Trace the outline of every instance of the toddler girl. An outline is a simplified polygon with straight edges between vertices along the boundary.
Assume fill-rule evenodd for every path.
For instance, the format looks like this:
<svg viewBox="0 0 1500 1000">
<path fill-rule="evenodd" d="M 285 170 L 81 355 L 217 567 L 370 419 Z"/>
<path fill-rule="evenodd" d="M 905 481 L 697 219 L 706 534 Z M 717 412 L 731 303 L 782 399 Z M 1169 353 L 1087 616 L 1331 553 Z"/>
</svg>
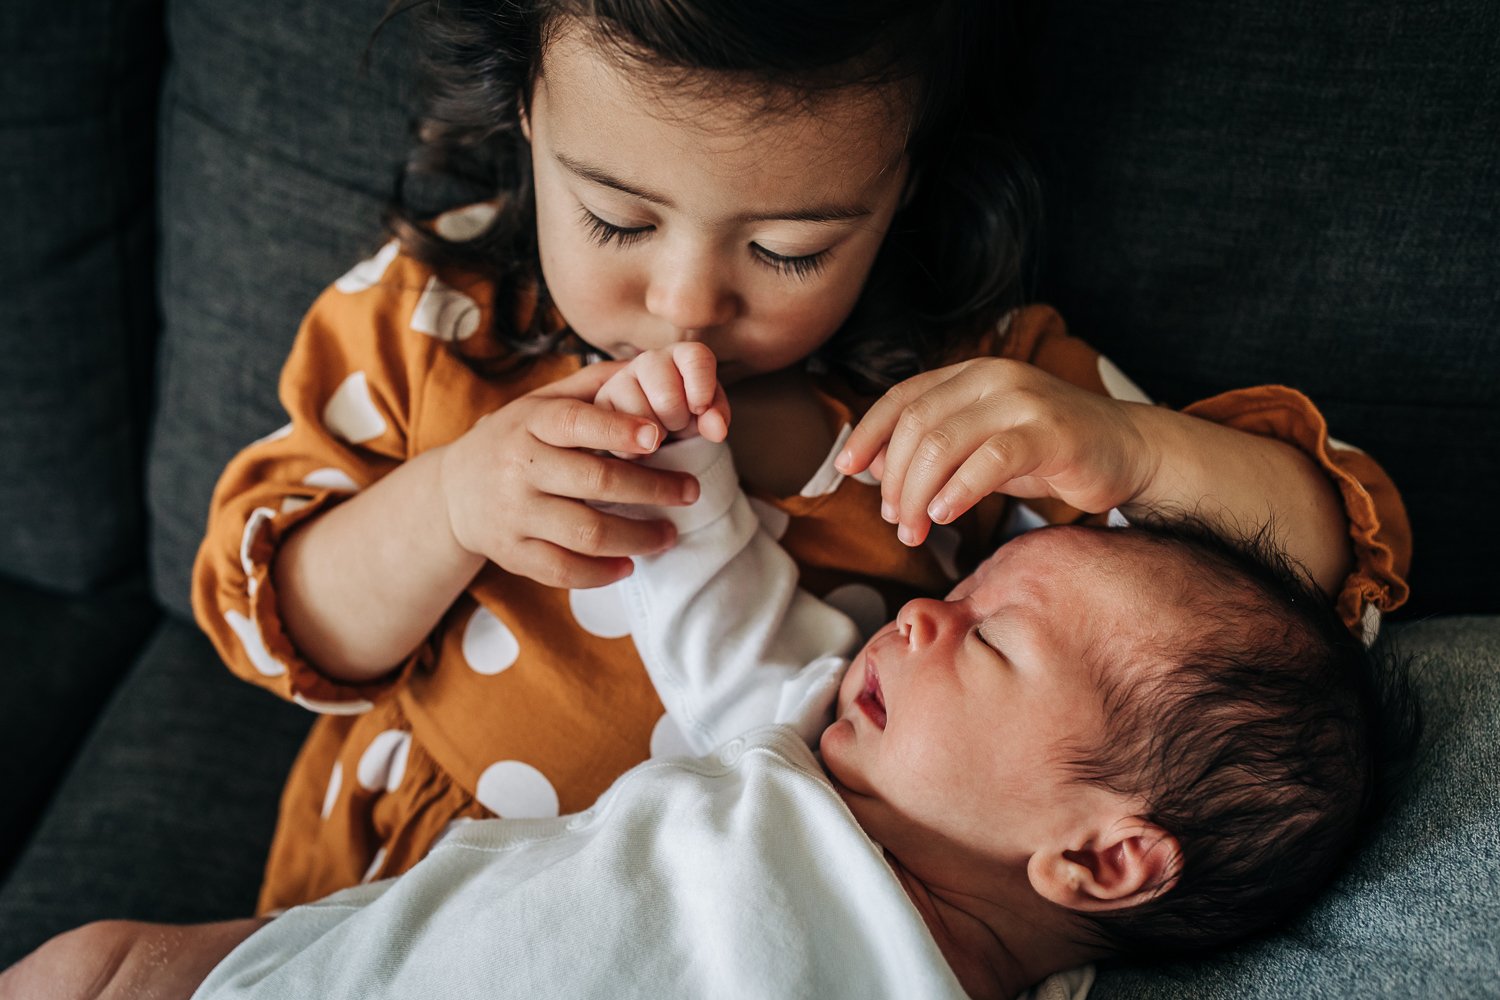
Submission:
<svg viewBox="0 0 1500 1000">
<path fill-rule="evenodd" d="M 1102 492 L 1046 466 L 1049 432 L 1078 436 L 1119 410 L 1058 405 L 1060 379 L 1097 394 L 1139 398 L 1138 390 L 1040 308 L 1013 311 L 1028 197 L 1004 142 L 994 76 L 1003 29 L 990 2 L 801 4 L 504 2 L 432 5 L 433 90 L 415 169 L 479 182 L 487 201 L 419 225 L 414 210 L 394 213 L 395 241 L 335 283 L 310 310 L 281 378 L 290 422 L 235 457 L 216 488 L 192 594 L 198 619 L 235 672 L 321 714 L 288 780 L 259 907 L 265 913 L 411 867 L 456 818 L 549 816 L 583 809 L 633 763 L 682 745 L 628 637 L 616 587 L 636 556 L 672 546 L 672 524 L 621 517 L 610 504 L 690 505 L 699 490 L 692 476 L 617 458 L 649 452 L 690 416 L 707 437 L 726 434 L 761 517 L 797 562 L 804 586 L 874 627 L 910 596 L 940 593 L 1019 520 L 1073 521 L 1119 506 L 1216 500 L 1224 517 L 1255 525 L 1273 517 L 1285 544 L 1357 625 L 1403 599 L 1407 539 L 1399 500 L 1379 469 L 1361 453 L 1332 446 L 1312 405 L 1293 391 L 1268 387 L 1214 398 L 1189 410 L 1223 426 L 1178 418 L 1161 433 L 1201 432 L 1167 464 L 1138 448 Z M 657 418 L 592 402 L 621 361 L 677 342 L 702 343 L 714 360 L 715 396 Z M 1012 416 L 1038 467 L 1016 473 L 992 430 L 996 414 Z M 989 491 L 1041 499 L 1022 510 Z M 870 410 L 877 390 L 912 376 L 897 391 Z"/>
</svg>

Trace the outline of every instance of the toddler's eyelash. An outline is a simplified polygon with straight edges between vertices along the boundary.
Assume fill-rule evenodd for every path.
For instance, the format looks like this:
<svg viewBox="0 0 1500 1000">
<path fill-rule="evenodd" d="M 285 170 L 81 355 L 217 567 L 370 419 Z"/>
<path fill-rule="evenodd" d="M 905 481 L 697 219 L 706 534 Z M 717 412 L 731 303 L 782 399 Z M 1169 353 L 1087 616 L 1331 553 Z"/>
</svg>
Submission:
<svg viewBox="0 0 1500 1000">
<path fill-rule="evenodd" d="M 826 264 L 830 251 L 826 250 L 803 256 L 787 256 L 775 253 L 755 244 L 750 244 L 758 262 L 778 273 L 801 280 L 806 280 L 821 274 Z M 653 226 L 631 227 L 620 227 L 604 220 L 585 207 L 580 206 L 579 217 L 586 230 L 591 241 L 601 247 L 614 243 L 621 247 L 629 246 L 641 240 L 653 230 Z"/>
<path fill-rule="evenodd" d="M 623 247 L 631 245 L 637 242 L 650 232 L 653 227 L 647 226 L 626 228 L 614 225 L 600 218 L 586 208 L 580 207 L 579 217 L 586 229 L 592 242 L 602 247 L 614 242 Z"/>
<path fill-rule="evenodd" d="M 820 275 L 825 267 L 830 251 L 826 250 L 803 256 L 786 256 L 774 253 L 752 243 L 757 260 L 781 274 L 804 280 Z"/>
</svg>

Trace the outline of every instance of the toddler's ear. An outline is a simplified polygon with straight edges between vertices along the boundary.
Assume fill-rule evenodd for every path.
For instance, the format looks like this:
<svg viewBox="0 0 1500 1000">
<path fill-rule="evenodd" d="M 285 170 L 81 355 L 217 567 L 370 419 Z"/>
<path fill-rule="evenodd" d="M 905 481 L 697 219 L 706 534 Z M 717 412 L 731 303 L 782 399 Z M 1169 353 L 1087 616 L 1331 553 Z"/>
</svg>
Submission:
<svg viewBox="0 0 1500 1000">
<path fill-rule="evenodd" d="M 1181 871 L 1181 849 L 1177 839 L 1162 828 L 1137 816 L 1114 824 L 1088 838 L 1081 846 L 1038 851 L 1028 862 L 1027 875 L 1034 890 L 1044 898 L 1060 906 L 1088 914 L 1135 907 L 1173 888 Z"/>
</svg>

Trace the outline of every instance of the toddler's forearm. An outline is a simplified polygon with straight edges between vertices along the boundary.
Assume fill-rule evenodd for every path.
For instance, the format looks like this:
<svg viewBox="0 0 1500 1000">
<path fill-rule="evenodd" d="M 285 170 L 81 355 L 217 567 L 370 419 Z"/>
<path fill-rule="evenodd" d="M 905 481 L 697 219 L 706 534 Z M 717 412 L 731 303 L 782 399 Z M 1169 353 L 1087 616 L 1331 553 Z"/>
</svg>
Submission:
<svg viewBox="0 0 1500 1000">
<path fill-rule="evenodd" d="M 1277 543 L 1286 554 L 1305 568 L 1314 583 L 1327 595 L 1336 595 L 1353 562 L 1345 512 L 1334 484 L 1308 455 L 1287 443 L 1233 429 L 1164 408 L 1128 403 L 1147 438 L 1155 443 L 1158 460 L 1147 487 L 1122 509 L 1127 517 L 1161 509 L 1193 511 L 1223 525 L 1228 531 L 1248 534 L 1272 522 Z"/>
<path fill-rule="evenodd" d="M 272 567 L 279 613 L 292 642 L 317 668 L 334 679 L 369 681 L 389 671 L 426 637 L 485 562 L 483 558 L 464 550 L 453 537 L 438 478 L 442 449 L 434 449 L 413 458 L 354 497 L 293 531 L 283 544 Z"/>
</svg>

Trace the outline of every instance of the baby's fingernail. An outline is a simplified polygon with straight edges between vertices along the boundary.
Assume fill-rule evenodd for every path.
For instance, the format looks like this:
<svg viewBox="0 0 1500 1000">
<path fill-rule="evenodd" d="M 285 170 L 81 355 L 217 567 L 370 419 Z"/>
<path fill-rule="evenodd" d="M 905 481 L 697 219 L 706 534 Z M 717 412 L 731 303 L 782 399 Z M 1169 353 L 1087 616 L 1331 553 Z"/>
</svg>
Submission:
<svg viewBox="0 0 1500 1000">
<path fill-rule="evenodd" d="M 648 451 L 655 450 L 659 437 L 659 430 L 655 425 L 647 424 L 639 428 L 635 435 L 635 439 L 640 447 Z"/>
<path fill-rule="evenodd" d="M 846 472 L 852 466 L 853 460 L 852 450 L 845 448 L 835 460 L 835 467 L 841 472 Z"/>
<path fill-rule="evenodd" d="M 889 523 L 895 523 L 897 519 L 897 511 L 895 507 L 888 502 L 883 500 L 881 506 L 881 515 L 883 519 Z"/>
<path fill-rule="evenodd" d="M 918 544 L 916 533 L 904 524 L 898 527 L 897 535 L 899 540 L 904 544 L 910 546 L 914 546 Z"/>
<path fill-rule="evenodd" d="M 935 499 L 930 505 L 928 509 L 928 515 L 932 521 L 942 524 L 947 522 L 951 514 L 951 510 L 947 502 L 941 499 Z"/>
</svg>

